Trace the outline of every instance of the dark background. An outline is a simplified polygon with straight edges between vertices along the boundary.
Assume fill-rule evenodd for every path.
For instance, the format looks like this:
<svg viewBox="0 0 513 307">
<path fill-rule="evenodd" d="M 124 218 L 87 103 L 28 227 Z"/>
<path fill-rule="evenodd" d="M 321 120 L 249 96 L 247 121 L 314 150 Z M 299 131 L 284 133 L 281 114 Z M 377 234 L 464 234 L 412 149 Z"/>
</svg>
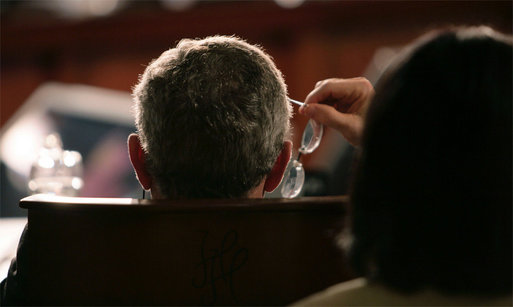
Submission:
<svg viewBox="0 0 513 307">
<path fill-rule="evenodd" d="M 1 0 L 0 127 L 4 125 L 36 88 L 46 81 L 84 84 L 129 92 L 147 63 L 184 37 L 194 38 L 217 34 L 237 35 L 262 46 L 271 54 L 280 70 L 284 73 L 291 97 L 302 101 L 318 80 L 330 77 L 350 77 L 368 75 L 370 65 L 380 47 L 399 48 L 428 30 L 454 25 L 489 25 L 503 32 L 512 33 L 512 1 L 306 1 L 296 8 L 283 8 L 274 1 L 196 1 L 186 10 L 167 9 L 160 0 L 149 1 L 119 0 L 119 9 L 106 16 L 69 16 L 48 8 L 54 3 L 65 0 L 17 1 Z M 328 130 L 321 147 L 311 155 L 301 158 L 307 169 L 314 170 L 321 167 L 323 158 L 333 150 L 333 142 L 327 141 L 334 132 Z M 294 142 L 297 149 L 306 119 L 296 115 L 294 119 Z"/>
</svg>

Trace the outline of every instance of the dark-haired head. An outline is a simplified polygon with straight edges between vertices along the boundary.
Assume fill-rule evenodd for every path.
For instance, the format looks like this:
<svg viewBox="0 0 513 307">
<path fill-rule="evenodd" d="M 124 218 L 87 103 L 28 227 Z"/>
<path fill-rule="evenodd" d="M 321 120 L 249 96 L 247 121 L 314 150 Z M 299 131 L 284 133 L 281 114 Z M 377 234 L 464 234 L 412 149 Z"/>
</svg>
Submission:
<svg viewBox="0 0 513 307">
<path fill-rule="evenodd" d="M 352 203 L 353 243 L 351 249 L 351 257 L 358 272 L 398 290 L 409 292 L 424 288 L 432 288 L 444 293 L 457 294 L 496 295 L 511 293 L 512 285 L 512 61 L 513 53 L 511 37 L 503 36 L 486 27 L 454 29 L 430 34 L 417 41 L 381 79 L 376 87 L 376 94 L 367 114 L 361 155 L 351 197 Z"/>
</svg>

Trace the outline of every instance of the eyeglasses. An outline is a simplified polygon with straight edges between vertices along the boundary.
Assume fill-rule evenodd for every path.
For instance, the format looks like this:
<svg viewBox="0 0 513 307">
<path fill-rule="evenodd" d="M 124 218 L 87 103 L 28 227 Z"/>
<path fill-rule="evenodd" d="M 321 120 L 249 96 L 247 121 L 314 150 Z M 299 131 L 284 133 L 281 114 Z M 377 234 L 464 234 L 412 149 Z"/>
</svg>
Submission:
<svg viewBox="0 0 513 307">
<path fill-rule="evenodd" d="M 323 133 L 323 125 L 318 123 L 312 119 L 310 119 L 307 124 L 303 133 L 301 144 L 297 158 L 289 163 L 288 170 L 283 180 L 281 191 L 282 198 L 293 198 L 300 194 L 304 184 L 305 174 L 303 166 L 299 161 L 302 154 L 310 154 L 319 146 Z M 288 98 L 289 101 L 298 105 L 302 106 L 304 103 Z"/>
</svg>

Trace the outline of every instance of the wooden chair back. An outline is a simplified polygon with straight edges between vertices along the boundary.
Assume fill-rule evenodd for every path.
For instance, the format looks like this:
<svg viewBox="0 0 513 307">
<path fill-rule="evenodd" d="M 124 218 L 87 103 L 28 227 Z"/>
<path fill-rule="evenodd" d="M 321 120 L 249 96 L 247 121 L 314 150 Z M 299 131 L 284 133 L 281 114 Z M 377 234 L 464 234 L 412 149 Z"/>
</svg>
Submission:
<svg viewBox="0 0 513 307">
<path fill-rule="evenodd" d="M 30 301 L 37 304 L 100 305 L 286 305 L 333 284 L 352 278 L 343 254 L 337 246 L 336 239 L 343 227 L 347 208 L 347 197 L 319 197 L 290 200 L 280 199 L 198 200 L 176 201 L 93 198 L 44 197 L 35 195 L 21 200 L 20 207 L 28 209 L 28 223 L 23 239 L 23 263 L 28 274 L 27 292 Z"/>
</svg>

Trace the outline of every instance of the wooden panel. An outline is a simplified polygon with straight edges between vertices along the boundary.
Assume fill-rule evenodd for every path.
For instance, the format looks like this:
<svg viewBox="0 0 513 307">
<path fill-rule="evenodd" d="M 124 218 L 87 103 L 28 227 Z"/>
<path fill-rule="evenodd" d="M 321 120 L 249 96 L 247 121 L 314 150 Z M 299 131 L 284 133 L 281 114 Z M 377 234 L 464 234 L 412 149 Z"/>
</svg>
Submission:
<svg viewBox="0 0 513 307">
<path fill-rule="evenodd" d="M 30 303 L 42 304 L 131 305 L 285 305 L 335 283 L 354 277 L 348 269 L 343 252 L 337 247 L 335 238 L 343 227 L 346 210 L 346 197 L 330 197 L 295 200 L 197 201 L 174 202 L 164 201 L 122 202 L 117 206 L 75 202 L 66 207 L 64 202 L 22 201 L 23 206 L 29 208 L 28 223 L 23 249 L 25 262 L 18 265 L 29 276 L 26 293 Z"/>
</svg>

